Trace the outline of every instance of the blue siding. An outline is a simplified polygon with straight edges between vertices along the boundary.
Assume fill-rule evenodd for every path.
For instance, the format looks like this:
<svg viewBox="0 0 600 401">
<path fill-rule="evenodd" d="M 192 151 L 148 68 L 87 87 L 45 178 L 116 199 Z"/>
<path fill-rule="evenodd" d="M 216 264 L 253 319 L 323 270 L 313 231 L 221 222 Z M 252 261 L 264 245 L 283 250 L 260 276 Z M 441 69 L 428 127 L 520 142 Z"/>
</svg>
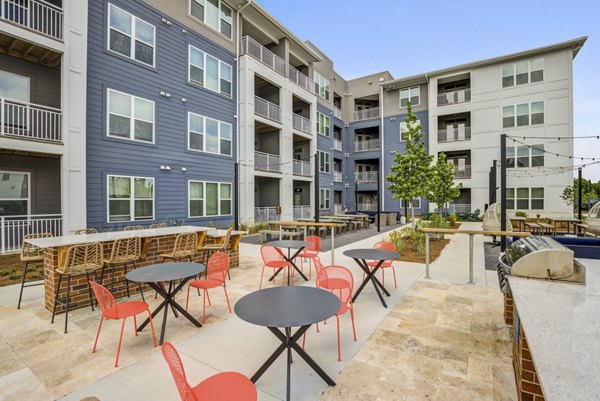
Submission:
<svg viewBox="0 0 600 401">
<path fill-rule="evenodd" d="M 155 68 L 151 68 L 107 50 L 107 31 L 108 1 L 90 1 L 89 10 L 87 109 L 87 195 L 88 226 L 102 228 L 113 226 L 107 222 L 107 174 L 136 175 L 155 178 L 155 220 L 139 222 L 145 224 L 153 222 L 169 222 L 175 219 L 187 221 L 187 180 L 229 182 L 233 184 L 233 175 L 236 151 L 236 102 L 235 83 L 237 67 L 234 54 L 174 20 L 170 27 L 161 22 L 162 14 L 140 0 L 114 0 L 110 2 L 155 26 L 156 32 Z M 107 87 L 155 101 L 155 144 L 146 144 L 107 137 Z M 232 157 L 187 151 L 187 117 L 188 111 L 230 123 L 233 127 Z M 190 44 L 233 66 L 233 81 L 232 85 L 233 99 L 188 83 L 188 48 Z M 189 222 L 222 226 L 231 224 L 232 216 L 193 219 Z M 160 165 L 170 165 L 171 171 L 160 171 Z M 160 96 L 161 90 L 171 94 L 171 98 Z"/>
</svg>

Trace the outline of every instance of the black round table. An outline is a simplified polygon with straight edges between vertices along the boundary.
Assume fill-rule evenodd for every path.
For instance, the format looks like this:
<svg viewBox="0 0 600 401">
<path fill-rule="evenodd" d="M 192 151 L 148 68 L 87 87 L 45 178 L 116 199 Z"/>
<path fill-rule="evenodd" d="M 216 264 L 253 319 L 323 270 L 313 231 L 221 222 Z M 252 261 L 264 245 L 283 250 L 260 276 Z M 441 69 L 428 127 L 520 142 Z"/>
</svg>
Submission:
<svg viewBox="0 0 600 401">
<path fill-rule="evenodd" d="M 297 266 L 294 262 L 294 259 L 308 246 L 312 245 L 312 243 L 307 241 L 297 240 L 277 240 L 266 243 L 268 245 L 273 246 L 279 248 L 288 248 L 287 256 L 284 254 L 282 254 L 286 261 L 290 263 L 293 267 L 302 277 L 306 282 L 308 279 L 304 274 Z M 283 268 L 279 268 L 268 281 L 272 281 L 283 269 Z M 288 285 L 290 285 L 290 272 L 288 268 Z M 292 256 L 291 254 L 291 249 L 298 249 Z"/>
<path fill-rule="evenodd" d="M 372 282 L 376 292 L 380 299 L 383 306 L 387 308 L 387 304 L 381 292 L 390 297 L 390 294 L 376 277 L 375 274 L 386 260 L 391 260 L 399 258 L 400 254 L 394 251 L 383 250 L 370 248 L 358 249 L 348 250 L 343 252 L 344 255 L 353 258 L 366 275 L 365 279 L 354 294 L 352 301 L 355 302 L 362 290 L 369 281 Z M 371 270 L 367 264 L 367 260 L 375 260 L 380 262 Z"/>
<path fill-rule="evenodd" d="M 153 319 L 164 307 L 164 312 L 160 340 L 160 344 L 163 343 L 165 335 L 168 310 L 168 305 L 172 309 L 175 316 L 178 317 L 177 310 L 197 327 L 203 326 L 195 318 L 176 302 L 175 296 L 183 287 L 187 282 L 206 270 L 205 265 L 199 263 L 183 262 L 171 262 L 169 263 L 162 263 L 139 268 L 131 271 L 126 274 L 127 280 L 140 283 L 146 283 L 164 298 L 163 302 L 151 313 Z M 149 322 L 149 317 L 137 328 L 140 332 Z M 181 280 L 179 284 L 175 286 L 175 280 Z M 168 281 L 168 289 L 162 284 Z"/>
<path fill-rule="evenodd" d="M 254 384 L 287 348 L 287 401 L 290 401 L 292 349 L 328 384 L 334 386 L 335 382 L 324 371 L 302 348 L 297 342 L 312 324 L 325 320 L 333 316 L 339 311 L 340 302 L 338 297 L 327 291 L 311 287 L 298 286 L 296 287 L 284 286 L 260 290 L 247 295 L 238 300 L 235 306 L 235 312 L 238 317 L 252 324 L 266 327 L 281 341 L 280 345 L 251 378 Z M 299 327 L 298 331 L 292 334 L 291 327 Z"/>
</svg>

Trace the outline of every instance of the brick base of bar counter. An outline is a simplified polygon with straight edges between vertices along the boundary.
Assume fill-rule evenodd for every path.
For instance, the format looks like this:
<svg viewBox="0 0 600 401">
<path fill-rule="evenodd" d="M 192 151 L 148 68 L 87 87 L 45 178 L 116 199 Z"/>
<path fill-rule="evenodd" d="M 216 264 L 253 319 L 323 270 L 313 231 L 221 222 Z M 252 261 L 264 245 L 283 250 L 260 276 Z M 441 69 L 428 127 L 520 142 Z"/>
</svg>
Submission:
<svg viewBox="0 0 600 401">
<path fill-rule="evenodd" d="M 46 248 L 44 255 L 44 277 L 45 307 L 49 312 L 53 310 L 56 287 L 60 275 L 55 271 L 59 264 L 59 248 Z M 146 247 L 142 241 L 142 248 L 147 250 L 136 263 L 136 268 L 138 268 L 163 262 L 159 255 L 171 252 L 174 246 L 176 235 L 169 235 L 148 239 Z M 84 274 L 71 279 L 71 286 L 70 297 L 73 302 L 88 300 L 87 278 Z M 115 265 L 115 291 L 113 295 L 117 298 L 127 297 L 125 282 L 125 271 L 122 265 Z M 231 262 L 231 268 L 239 267 L 239 251 L 237 245 L 240 241 L 231 239 L 233 246 L 228 249 Z M 111 271 L 106 264 L 103 284 L 110 289 L 112 278 Z M 66 298 L 67 286 L 66 277 L 63 277 L 59 294 L 59 298 Z M 113 242 L 104 242 L 103 247 L 105 259 L 109 258 Z M 130 295 L 140 292 L 137 283 L 129 282 Z M 203 253 L 199 251 L 193 258 L 193 262 L 206 263 L 202 259 Z M 203 243 L 208 244 L 215 242 L 219 242 L 223 239 L 207 237 Z M 89 307 L 89 303 L 83 303 L 73 308 Z M 64 312 L 64 307 L 57 304 L 57 312 Z M 100 269 L 96 272 L 98 280 L 100 277 Z M 149 287 L 144 285 L 142 290 L 147 291 Z M 128 270 L 133 269 L 129 263 Z M 90 278 L 94 280 L 93 273 Z"/>
</svg>

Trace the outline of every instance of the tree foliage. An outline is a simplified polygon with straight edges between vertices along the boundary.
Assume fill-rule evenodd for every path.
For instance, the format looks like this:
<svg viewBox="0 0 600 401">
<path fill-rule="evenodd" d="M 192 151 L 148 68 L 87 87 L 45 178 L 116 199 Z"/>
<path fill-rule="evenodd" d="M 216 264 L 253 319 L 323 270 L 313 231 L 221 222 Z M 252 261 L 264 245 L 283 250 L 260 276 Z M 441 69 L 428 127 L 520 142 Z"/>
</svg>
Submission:
<svg viewBox="0 0 600 401">
<path fill-rule="evenodd" d="M 454 200 L 460 195 L 460 189 L 463 184 L 455 184 L 454 179 L 454 164 L 448 163 L 444 152 L 440 152 L 436 162 L 432 168 L 433 172 L 431 180 L 429 192 L 427 196 L 429 201 L 436 203 L 441 215 L 445 204 Z"/>
<path fill-rule="evenodd" d="M 576 178 L 571 186 L 566 186 L 560 196 L 564 201 L 567 205 L 572 206 L 575 211 L 578 205 L 578 179 Z M 598 198 L 598 195 L 593 187 L 590 186 L 588 180 L 582 180 L 582 210 L 588 207 L 589 202 L 593 200 Z"/>
</svg>

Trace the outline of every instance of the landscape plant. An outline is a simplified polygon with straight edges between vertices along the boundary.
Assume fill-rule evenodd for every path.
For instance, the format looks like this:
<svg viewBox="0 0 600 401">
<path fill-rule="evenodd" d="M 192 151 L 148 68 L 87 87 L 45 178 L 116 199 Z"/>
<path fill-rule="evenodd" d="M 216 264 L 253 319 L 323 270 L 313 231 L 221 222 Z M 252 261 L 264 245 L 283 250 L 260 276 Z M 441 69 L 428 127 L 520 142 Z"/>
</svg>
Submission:
<svg viewBox="0 0 600 401">
<path fill-rule="evenodd" d="M 437 204 L 440 214 L 443 215 L 444 211 L 444 206 L 455 199 L 460 195 L 460 188 L 462 188 L 462 184 L 456 184 L 454 180 L 454 163 L 447 163 L 446 155 L 444 152 L 440 152 L 436 162 L 432 167 L 432 176 L 427 197 L 429 201 Z"/>
</svg>

